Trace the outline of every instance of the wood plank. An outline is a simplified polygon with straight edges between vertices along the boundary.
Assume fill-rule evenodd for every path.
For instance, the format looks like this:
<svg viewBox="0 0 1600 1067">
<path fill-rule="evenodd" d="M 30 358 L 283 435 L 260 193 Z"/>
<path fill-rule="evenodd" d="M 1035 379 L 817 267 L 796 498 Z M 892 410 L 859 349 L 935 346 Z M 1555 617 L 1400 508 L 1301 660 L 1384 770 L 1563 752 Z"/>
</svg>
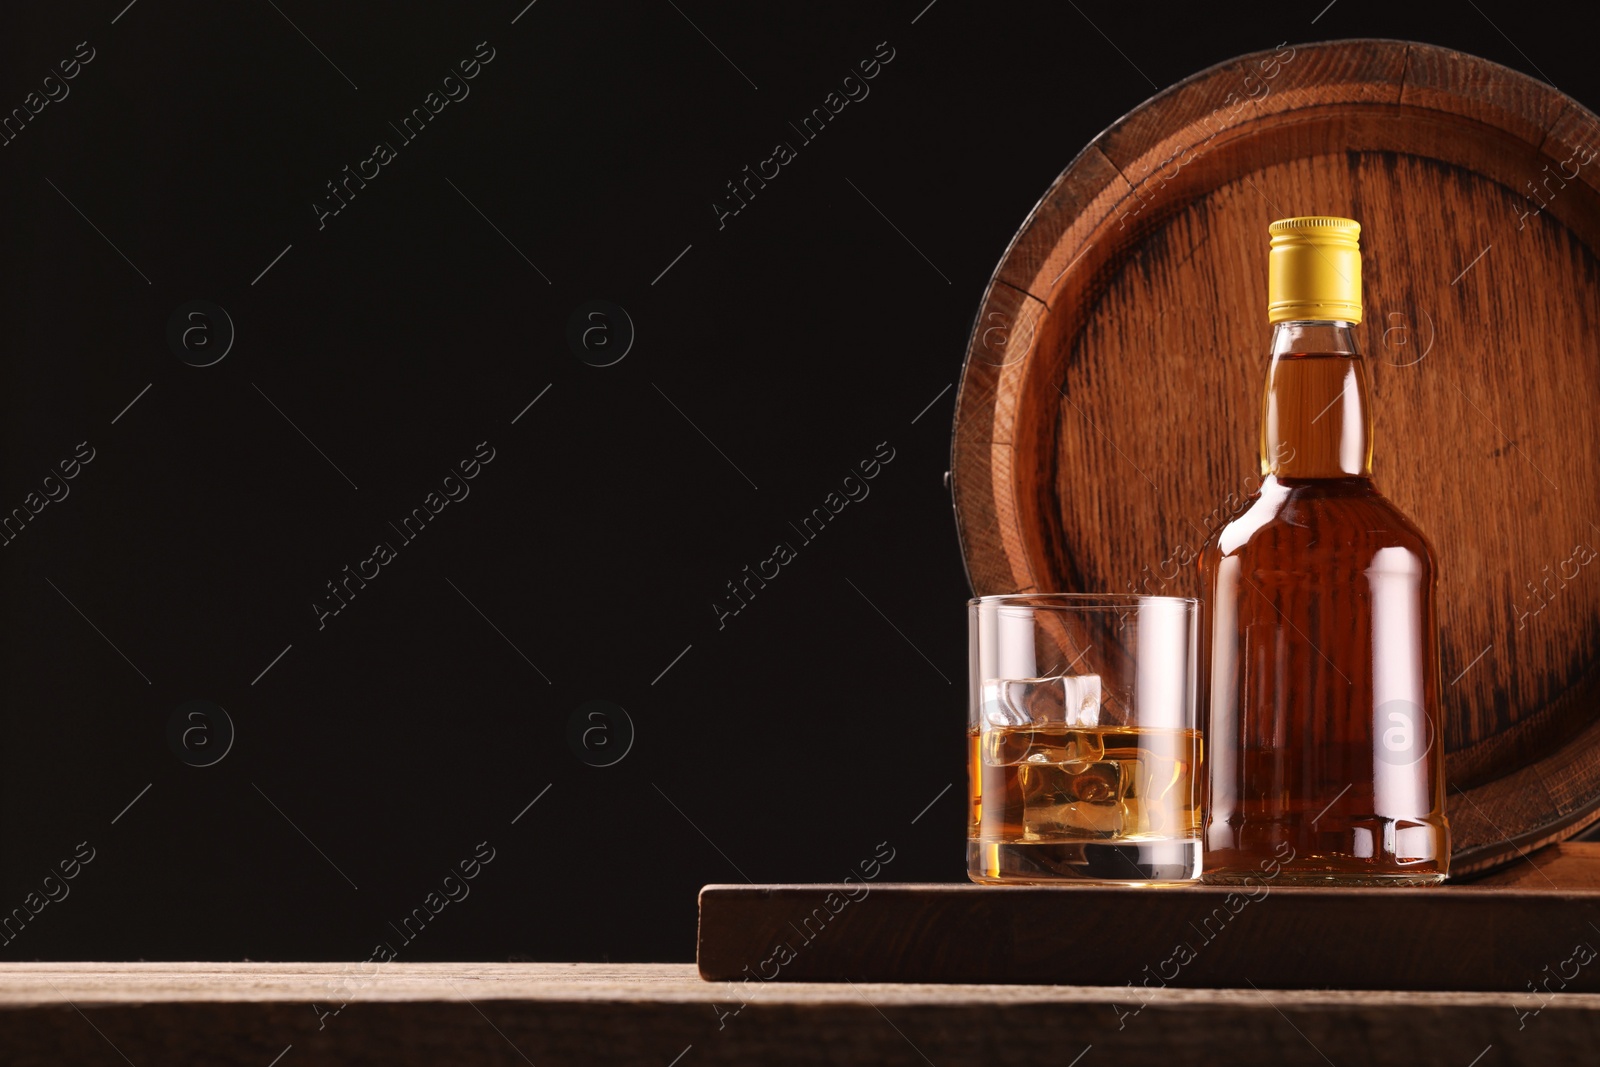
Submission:
<svg viewBox="0 0 1600 1067">
<path fill-rule="evenodd" d="M 1003 522 L 993 508 L 976 507 L 963 509 L 959 502 L 967 494 L 989 499 L 994 478 L 1009 473 L 1002 460 L 1010 454 L 1007 447 L 997 453 L 990 443 L 997 435 L 1008 440 L 1012 429 L 1008 424 L 996 427 L 986 422 L 1000 412 L 992 403 L 994 392 L 1006 375 L 1024 364 L 1033 346 L 1040 322 L 1048 315 L 1047 306 L 1015 287 L 995 278 L 985 296 L 980 329 L 976 330 L 963 368 L 956 419 L 967 424 L 970 433 L 954 442 L 952 465 L 966 472 L 966 477 L 952 486 L 958 534 L 969 566 L 977 565 L 991 568 L 983 573 L 969 573 L 969 584 L 979 588 L 995 581 L 1010 580 L 1019 566 L 1026 569 L 1026 554 L 1017 543 L 1013 526 Z M 1011 560 L 1002 572 L 993 568 L 992 560 Z"/>
<path fill-rule="evenodd" d="M 1121 987 L 1386 989 L 1525 992 L 1563 970 L 1574 988 L 1600 990 L 1600 965 L 1590 966 L 1600 944 L 1600 846 L 1579 844 L 1548 849 L 1525 868 L 1478 885 L 1396 890 L 1271 886 L 1150 888 L 1092 885 L 989 887 L 967 884 L 707 885 L 700 896 L 699 968 L 707 980 L 777 982 L 816 981 L 1088 984 Z"/>
<path fill-rule="evenodd" d="M 1465 993 L 1151 990 L 1135 1000 L 1116 990 L 1063 986 L 748 983 L 734 990 L 698 980 L 690 964 L 409 964 L 383 964 L 337 1016 L 327 1016 L 329 987 L 348 979 L 351 965 L 333 963 L 157 964 L 0 964 L 0 1057 L 7 1065 L 197 1065 L 223 1062 L 282 1067 L 446 1064 L 463 1067 L 571 1064 L 868 1064 L 898 1067 L 1069 1063 L 1089 1048 L 1079 1065 L 1223 1062 L 1244 1067 L 1334 1063 L 1470 1063 L 1492 1045 L 1496 1055 L 1481 1062 L 1587 1062 L 1600 1038 L 1600 995 L 1568 993 L 1541 998 Z"/>
</svg>

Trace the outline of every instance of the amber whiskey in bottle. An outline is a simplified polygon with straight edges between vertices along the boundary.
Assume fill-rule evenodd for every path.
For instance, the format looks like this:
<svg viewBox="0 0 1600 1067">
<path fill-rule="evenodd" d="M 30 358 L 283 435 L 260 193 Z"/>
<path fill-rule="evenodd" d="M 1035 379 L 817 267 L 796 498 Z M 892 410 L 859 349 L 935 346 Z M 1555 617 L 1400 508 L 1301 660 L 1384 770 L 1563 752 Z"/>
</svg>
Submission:
<svg viewBox="0 0 1600 1067">
<path fill-rule="evenodd" d="M 1282 219 L 1270 225 L 1269 320 L 1274 325 L 1259 440 L 1262 484 L 1241 515 L 1213 536 L 1201 555 L 1210 675 L 1206 724 L 1209 803 L 1203 832 L 1205 881 L 1225 884 L 1426 885 L 1444 880 L 1451 850 L 1444 798 L 1434 552 L 1422 531 L 1381 495 L 1372 477 L 1373 429 L 1369 379 L 1351 329 L 1361 318 L 1359 224 L 1339 217 Z"/>
</svg>

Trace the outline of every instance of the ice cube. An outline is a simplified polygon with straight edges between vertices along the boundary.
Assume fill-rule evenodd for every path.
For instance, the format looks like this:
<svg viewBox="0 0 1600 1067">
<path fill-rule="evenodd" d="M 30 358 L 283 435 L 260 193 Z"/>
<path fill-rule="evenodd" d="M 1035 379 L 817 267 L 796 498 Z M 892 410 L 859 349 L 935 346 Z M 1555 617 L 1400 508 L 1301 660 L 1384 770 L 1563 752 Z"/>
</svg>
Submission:
<svg viewBox="0 0 1600 1067">
<path fill-rule="evenodd" d="M 1124 777 L 1121 761 L 1112 760 L 1097 762 L 1086 767 L 1083 772 L 1072 778 L 1071 790 L 1074 800 L 1085 805 L 1106 806 L 1118 804 L 1123 799 Z"/>
<path fill-rule="evenodd" d="M 1058 839 L 1078 840 L 1119 836 L 1125 832 L 1127 805 L 1123 795 L 1123 773 L 1116 760 L 1065 765 L 1021 765 L 1018 769 L 1024 804 L 1023 820 L 1025 834 L 1033 840 Z"/>
<path fill-rule="evenodd" d="M 1137 779 L 1140 797 L 1148 804 L 1163 805 L 1176 802 L 1176 798 L 1170 796 L 1181 775 L 1182 767 L 1176 758 L 1168 754 L 1147 749 L 1141 749 L 1141 772 Z"/>
<path fill-rule="evenodd" d="M 1067 675 L 1038 678 L 986 680 L 982 688 L 982 718 L 986 726 L 1037 726 L 1049 724 L 1067 726 L 1094 726 L 1100 722 L 1101 683 L 1099 675 Z"/>
<path fill-rule="evenodd" d="M 984 681 L 982 711 L 984 724 L 988 726 L 1026 726 L 1038 723 L 1062 721 L 1065 694 L 1057 678 L 1026 678 L 1022 679 L 993 679 Z"/>
<path fill-rule="evenodd" d="M 982 735 L 981 756 L 983 763 L 990 766 L 1042 765 L 1058 769 L 1067 774 L 1079 774 L 1094 762 L 1104 758 L 1104 740 L 1097 731 L 1065 729 L 1049 723 L 1035 728 L 1006 728 L 986 730 Z"/>
<path fill-rule="evenodd" d="M 1093 726 L 1100 724 L 1102 694 L 1101 679 L 1099 675 L 1068 675 L 1061 678 L 1065 691 L 1065 705 L 1068 725 Z"/>
</svg>

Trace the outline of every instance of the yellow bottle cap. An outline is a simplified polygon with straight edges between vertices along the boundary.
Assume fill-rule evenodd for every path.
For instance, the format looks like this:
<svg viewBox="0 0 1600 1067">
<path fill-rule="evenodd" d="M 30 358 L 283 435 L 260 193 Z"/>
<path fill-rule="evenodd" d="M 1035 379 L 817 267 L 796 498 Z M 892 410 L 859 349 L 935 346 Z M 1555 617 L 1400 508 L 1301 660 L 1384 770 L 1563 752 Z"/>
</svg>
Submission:
<svg viewBox="0 0 1600 1067">
<path fill-rule="evenodd" d="M 1271 246 L 1269 257 L 1269 322 L 1274 323 L 1292 320 L 1340 320 L 1358 324 L 1362 319 L 1359 223 L 1351 219 L 1327 216 L 1283 218 L 1270 224 Z"/>
</svg>

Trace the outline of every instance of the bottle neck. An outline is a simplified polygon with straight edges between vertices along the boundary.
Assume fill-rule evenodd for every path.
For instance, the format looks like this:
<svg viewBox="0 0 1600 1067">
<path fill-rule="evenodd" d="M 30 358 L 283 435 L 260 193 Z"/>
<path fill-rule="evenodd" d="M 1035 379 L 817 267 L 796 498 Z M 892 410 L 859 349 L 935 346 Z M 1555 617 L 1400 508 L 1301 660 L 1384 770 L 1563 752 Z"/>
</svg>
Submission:
<svg viewBox="0 0 1600 1067">
<path fill-rule="evenodd" d="M 1370 478 L 1373 431 L 1369 378 L 1348 321 L 1285 321 L 1275 325 L 1263 407 L 1261 441 L 1261 473 L 1283 479 L 1329 479 Z"/>
</svg>

